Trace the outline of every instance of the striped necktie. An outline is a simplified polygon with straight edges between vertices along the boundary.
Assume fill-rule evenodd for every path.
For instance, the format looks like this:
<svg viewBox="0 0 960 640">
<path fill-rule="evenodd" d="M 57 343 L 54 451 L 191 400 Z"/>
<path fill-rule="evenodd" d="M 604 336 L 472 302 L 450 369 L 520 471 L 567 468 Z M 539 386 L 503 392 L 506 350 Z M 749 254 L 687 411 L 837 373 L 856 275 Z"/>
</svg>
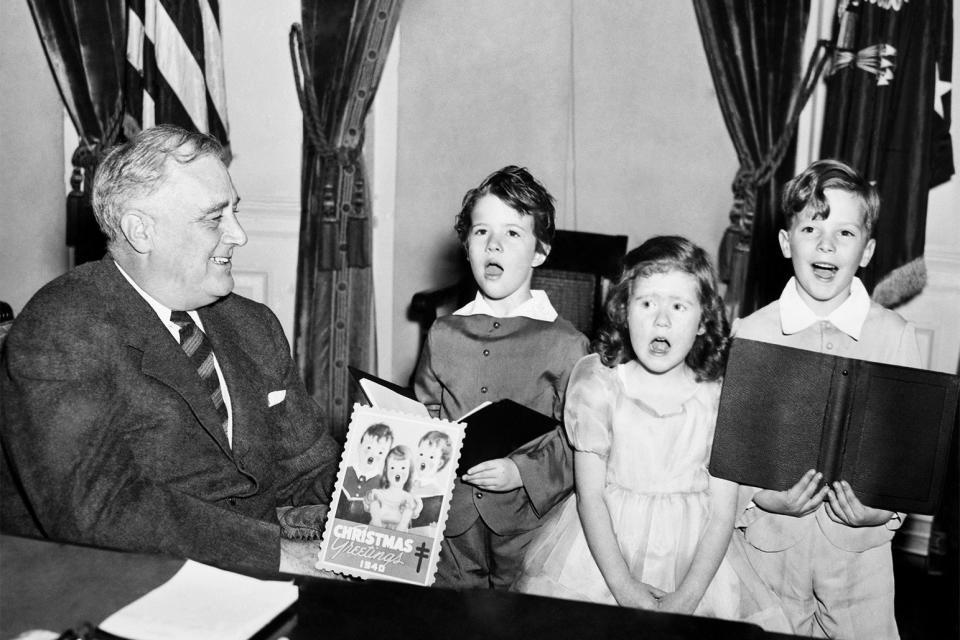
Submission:
<svg viewBox="0 0 960 640">
<path fill-rule="evenodd" d="M 228 415 L 218 377 L 214 365 L 214 355 L 209 339 L 185 311 L 171 311 L 170 321 L 180 326 L 179 339 L 182 348 L 195 367 L 204 385 L 208 391 L 212 402 L 221 420 L 221 427 L 226 435 L 228 426 Z"/>
</svg>

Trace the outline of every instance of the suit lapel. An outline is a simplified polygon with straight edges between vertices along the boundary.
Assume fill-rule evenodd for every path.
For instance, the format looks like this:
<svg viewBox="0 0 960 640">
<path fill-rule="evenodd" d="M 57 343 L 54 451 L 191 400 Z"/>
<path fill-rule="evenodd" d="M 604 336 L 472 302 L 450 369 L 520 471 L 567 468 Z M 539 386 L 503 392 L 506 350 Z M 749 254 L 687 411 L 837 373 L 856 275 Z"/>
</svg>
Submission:
<svg viewBox="0 0 960 640">
<path fill-rule="evenodd" d="M 225 454 L 232 457 L 231 449 L 221 426 L 217 412 L 193 365 L 151 307 L 122 275 L 108 254 L 100 264 L 103 270 L 104 295 L 113 298 L 113 308 L 117 310 L 118 325 L 124 329 L 128 349 L 139 355 L 142 373 L 168 386 L 180 395 L 187 404 L 202 427 L 218 444 Z"/>
<path fill-rule="evenodd" d="M 142 352 L 141 369 L 143 373 L 170 387 L 180 395 L 188 405 L 203 428 L 220 446 L 224 453 L 232 457 L 229 443 L 221 425 L 221 421 L 207 390 L 202 384 L 196 370 L 186 355 L 172 339 L 161 340 L 159 335 L 157 339 L 149 338 L 128 346 Z"/>
<path fill-rule="evenodd" d="M 233 449 L 236 455 L 241 456 L 245 453 L 250 445 L 249 432 L 251 425 L 262 424 L 265 418 L 264 413 L 267 408 L 267 399 L 262 388 L 251 374 L 259 370 L 258 364 L 252 360 L 236 337 L 224 316 L 223 301 L 199 310 L 205 330 L 213 346 L 214 352 L 228 386 L 230 393 L 233 422 Z"/>
</svg>

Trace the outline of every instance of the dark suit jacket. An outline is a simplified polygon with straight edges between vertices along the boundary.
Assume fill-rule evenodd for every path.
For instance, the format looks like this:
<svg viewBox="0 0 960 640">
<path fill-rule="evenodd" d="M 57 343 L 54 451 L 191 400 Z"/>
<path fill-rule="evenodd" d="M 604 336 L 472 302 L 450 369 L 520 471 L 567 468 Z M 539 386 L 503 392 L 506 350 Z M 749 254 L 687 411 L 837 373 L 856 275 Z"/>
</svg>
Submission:
<svg viewBox="0 0 960 640">
<path fill-rule="evenodd" d="M 40 534 L 51 538 L 116 548 L 161 552 L 219 565 L 273 571 L 279 567 L 279 531 L 275 509 L 282 505 L 329 503 L 341 451 L 319 420 L 317 409 L 301 382 L 279 323 L 268 307 L 233 294 L 198 311 L 228 386 L 233 411 L 233 447 L 229 446 L 215 410 L 192 364 L 152 309 L 128 283 L 108 255 L 102 262 L 82 265 L 45 286 L 30 301 L 8 335 L 5 346 L 0 433 L 8 467 L 2 493 L 4 519 L 22 530 L 27 508 Z M 268 407 L 269 392 L 285 391 L 285 400 Z"/>
</svg>

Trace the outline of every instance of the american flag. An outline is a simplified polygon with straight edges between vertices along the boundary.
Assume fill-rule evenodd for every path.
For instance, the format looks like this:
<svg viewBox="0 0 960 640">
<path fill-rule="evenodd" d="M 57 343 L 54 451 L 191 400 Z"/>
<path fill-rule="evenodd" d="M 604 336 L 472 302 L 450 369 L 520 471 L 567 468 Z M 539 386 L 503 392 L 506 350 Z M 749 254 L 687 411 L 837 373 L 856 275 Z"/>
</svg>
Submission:
<svg viewBox="0 0 960 640">
<path fill-rule="evenodd" d="M 128 30 L 126 56 L 126 92 L 127 112 L 142 129 L 158 124 L 175 124 L 185 128 L 211 134 L 228 147 L 229 141 L 218 0 L 128 0 Z"/>
</svg>

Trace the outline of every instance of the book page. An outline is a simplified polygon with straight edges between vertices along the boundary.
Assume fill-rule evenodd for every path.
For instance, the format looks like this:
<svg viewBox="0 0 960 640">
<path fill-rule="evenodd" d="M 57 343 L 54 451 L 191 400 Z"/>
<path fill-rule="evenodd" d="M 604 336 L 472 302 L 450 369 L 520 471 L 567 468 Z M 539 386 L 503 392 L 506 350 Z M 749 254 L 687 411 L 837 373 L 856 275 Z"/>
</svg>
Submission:
<svg viewBox="0 0 960 640">
<path fill-rule="evenodd" d="M 484 408 L 491 405 L 493 403 L 490 401 L 484 401 L 469 411 L 459 418 L 456 422 L 461 422 L 470 416 Z"/>
<path fill-rule="evenodd" d="M 297 601 L 298 589 L 292 582 L 261 580 L 188 560 L 180 570 L 166 583 L 111 615 L 99 625 L 100 629 L 116 636 L 146 640 L 239 640 L 249 638 Z"/>
<path fill-rule="evenodd" d="M 406 397 L 367 378 L 359 380 L 360 386 L 374 407 L 388 410 L 401 412 L 423 417 L 430 417 L 429 410 L 421 403 Z"/>
</svg>

